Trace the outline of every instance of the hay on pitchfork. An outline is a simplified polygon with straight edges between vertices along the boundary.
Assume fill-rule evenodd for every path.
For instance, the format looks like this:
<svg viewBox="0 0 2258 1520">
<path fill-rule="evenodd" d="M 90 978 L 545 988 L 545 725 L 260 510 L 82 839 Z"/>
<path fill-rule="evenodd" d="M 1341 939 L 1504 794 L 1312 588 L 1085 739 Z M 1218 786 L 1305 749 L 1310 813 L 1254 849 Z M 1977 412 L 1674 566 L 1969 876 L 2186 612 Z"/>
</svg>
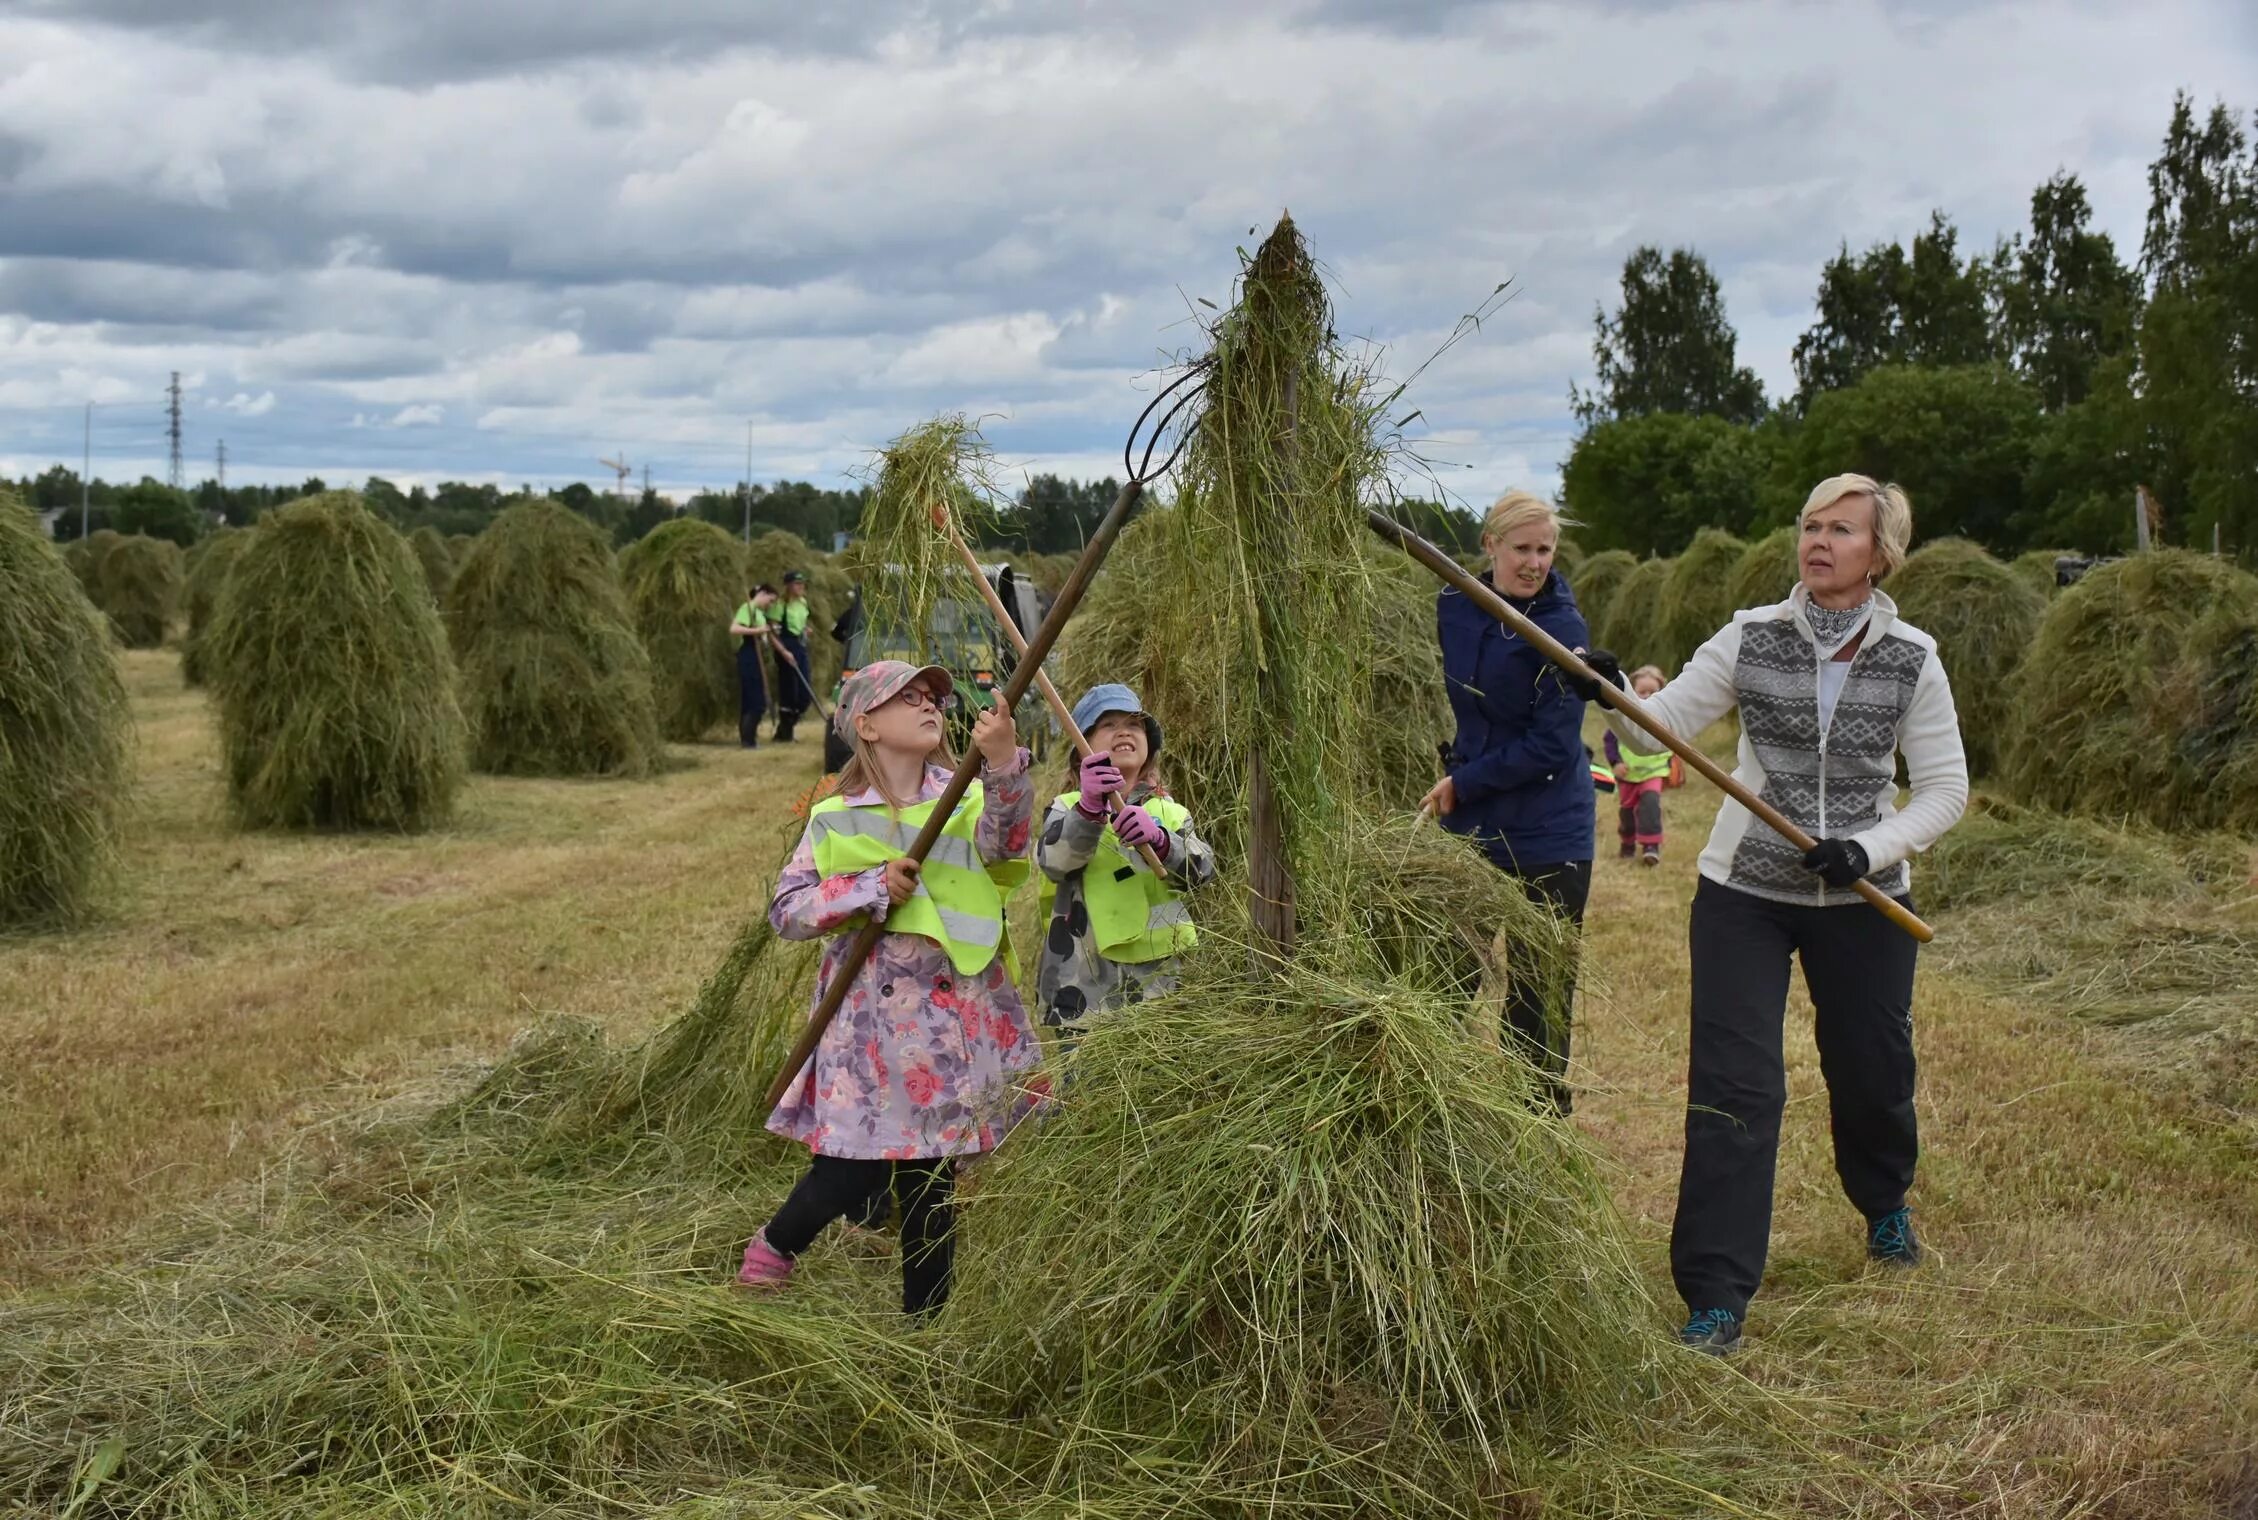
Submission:
<svg viewBox="0 0 2258 1520">
<path fill-rule="evenodd" d="M 250 531 L 224 527 L 189 552 L 183 595 L 185 627 L 181 648 L 183 681 L 191 687 L 208 684 L 206 644 L 216 615 L 220 593 L 232 568 L 250 541 Z"/>
<path fill-rule="evenodd" d="M 1995 772 L 2017 716 L 2012 684 L 2045 610 L 2045 602 L 2014 573 L 1968 539 L 1948 538 L 1929 543 L 1910 556 L 1882 586 L 1906 621 L 1937 639 L 1941 662 L 1950 680 L 1970 769 L 1979 778 Z"/>
<path fill-rule="evenodd" d="M 13 497 L 0 492 L 0 930 L 69 924 L 84 919 L 100 899 L 115 863 L 119 825 L 130 781 L 130 719 L 126 696 L 101 618 L 38 520 Z"/>
<path fill-rule="evenodd" d="M 449 593 L 448 629 L 462 674 L 462 698 L 471 733 L 471 765 L 477 771 L 516 775 L 641 777 L 654 771 L 662 755 L 649 660 L 638 637 L 607 543 L 594 525 L 551 500 L 525 497 L 503 511 L 482 534 Z"/>
<path fill-rule="evenodd" d="M 1731 577 L 1749 546 L 1734 535 L 1715 528 L 1702 528 L 1673 564 L 1662 586 L 1656 631 L 1664 657 L 1657 662 L 1670 672 L 1682 667 L 1700 645 L 1729 623 L 1735 605 L 1729 597 Z"/>
<path fill-rule="evenodd" d="M 1799 530 L 1791 525 L 1773 531 L 1747 545 L 1729 576 L 1726 599 L 1732 610 L 1772 605 L 1786 599 L 1800 579 L 1798 552 Z"/>
<path fill-rule="evenodd" d="M 695 518 L 678 518 L 659 526 L 622 558 L 621 570 L 627 602 L 650 662 L 660 733 L 671 742 L 695 742 L 736 713 L 739 698 L 732 643 L 726 627 L 743 594 L 740 545 L 723 529 Z"/>
<path fill-rule="evenodd" d="M 337 490 L 302 499 L 264 515 L 225 579 L 204 651 L 208 680 L 217 704 L 224 775 L 232 814 L 245 827 L 418 831 L 442 824 L 449 818 L 462 780 L 464 730 L 443 630 L 414 555 L 400 535 L 370 511 L 357 493 Z"/>
</svg>

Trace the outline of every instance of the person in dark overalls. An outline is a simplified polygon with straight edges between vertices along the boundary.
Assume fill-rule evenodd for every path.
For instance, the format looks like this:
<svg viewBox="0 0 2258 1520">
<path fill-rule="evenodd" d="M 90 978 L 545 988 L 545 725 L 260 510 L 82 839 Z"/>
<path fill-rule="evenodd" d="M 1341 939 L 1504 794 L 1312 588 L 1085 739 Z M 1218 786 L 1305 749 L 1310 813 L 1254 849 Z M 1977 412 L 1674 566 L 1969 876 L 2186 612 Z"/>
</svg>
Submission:
<svg viewBox="0 0 2258 1520">
<path fill-rule="evenodd" d="M 739 640 L 736 659 L 740 690 L 740 744 L 745 749 L 757 748 L 759 723 L 768 706 L 764 652 L 776 634 L 768 612 L 777 602 L 776 590 L 765 583 L 757 586 L 748 600 L 740 605 L 733 616 L 729 632 Z"/>
<path fill-rule="evenodd" d="M 783 577 L 782 598 L 770 617 L 777 657 L 774 689 L 778 715 L 774 738 L 780 742 L 793 742 L 796 723 L 811 704 L 813 674 L 806 635 L 811 616 L 804 573 L 794 569 Z"/>
</svg>

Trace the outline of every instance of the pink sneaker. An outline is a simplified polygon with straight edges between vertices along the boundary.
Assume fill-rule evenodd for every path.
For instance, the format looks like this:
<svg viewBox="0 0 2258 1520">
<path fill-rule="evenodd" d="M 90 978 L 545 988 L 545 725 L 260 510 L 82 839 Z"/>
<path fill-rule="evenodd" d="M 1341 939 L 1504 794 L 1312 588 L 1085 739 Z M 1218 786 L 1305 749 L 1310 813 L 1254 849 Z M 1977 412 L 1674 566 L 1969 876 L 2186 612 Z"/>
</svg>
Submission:
<svg viewBox="0 0 2258 1520">
<path fill-rule="evenodd" d="M 780 1288 L 788 1282 L 794 1270 L 795 1261 L 777 1251 L 768 1244 L 763 1233 L 756 1232 L 746 1248 L 737 1281 L 739 1285 L 758 1290 L 771 1290 Z"/>
</svg>

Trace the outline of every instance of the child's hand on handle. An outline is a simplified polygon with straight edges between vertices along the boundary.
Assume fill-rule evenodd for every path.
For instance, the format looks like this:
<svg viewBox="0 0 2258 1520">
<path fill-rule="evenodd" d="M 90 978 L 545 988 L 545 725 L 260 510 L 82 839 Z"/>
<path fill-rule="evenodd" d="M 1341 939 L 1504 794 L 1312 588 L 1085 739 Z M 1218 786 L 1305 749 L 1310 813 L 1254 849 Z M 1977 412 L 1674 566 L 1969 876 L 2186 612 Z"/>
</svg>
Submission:
<svg viewBox="0 0 2258 1520">
<path fill-rule="evenodd" d="M 1102 815 L 1107 810 L 1109 795 L 1122 789 L 1125 780 L 1109 753 L 1095 750 L 1081 761 L 1079 771 L 1080 796 L 1079 807 L 1085 814 L 1093 817 Z"/>
<path fill-rule="evenodd" d="M 974 745 L 990 768 L 999 770 L 1011 764 L 1017 754 L 1018 747 L 1015 728 L 1010 715 L 1002 710 L 1000 704 L 992 704 L 980 713 L 973 725 L 972 736 Z"/>
<path fill-rule="evenodd" d="M 886 887 L 890 906 L 899 906 L 915 894 L 921 867 L 920 863 L 907 857 L 899 857 L 888 862 L 884 868 Z"/>
<path fill-rule="evenodd" d="M 1112 820 L 1116 836 L 1124 847 L 1132 851 L 1149 847 L 1165 859 L 1167 848 L 1167 837 L 1165 831 L 1146 809 L 1133 805 L 1122 807 Z"/>
<path fill-rule="evenodd" d="M 1447 816 L 1455 807 L 1455 786 L 1453 778 L 1447 775 L 1433 786 L 1419 803 L 1419 811 L 1436 817 Z"/>
</svg>

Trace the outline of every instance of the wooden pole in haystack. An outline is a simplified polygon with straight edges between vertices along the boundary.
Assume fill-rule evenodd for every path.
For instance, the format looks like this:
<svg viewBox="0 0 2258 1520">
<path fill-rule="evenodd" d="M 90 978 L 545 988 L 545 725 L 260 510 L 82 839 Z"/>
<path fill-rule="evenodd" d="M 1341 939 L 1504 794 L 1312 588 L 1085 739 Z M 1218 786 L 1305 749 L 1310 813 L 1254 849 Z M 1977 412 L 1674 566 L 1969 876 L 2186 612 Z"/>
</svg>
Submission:
<svg viewBox="0 0 2258 1520">
<path fill-rule="evenodd" d="M 1557 666 L 1581 680 L 1596 682 L 1603 698 L 1803 852 L 1815 848 L 1816 841 L 1687 740 L 1650 715 L 1636 696 L 1598 677 L 1575 651 L 1570 650 L 1426 539 L 1375 510 L 1366 511 L 1373 532 L 1397 546 L 1526 641 Z M 1859 880 L 1853 890 L 1918 942 L 1931 942 L 1934 932 L 1929 925 L 1867 880 Z"/>
<path fill-rule="evenodd" d="M 1177 389 L 1193 379 L 1198 372 L 1189 370 L 1146 405 L 1125 451 L 1126 479 L 1109 511 L 1096 529 L 998 698 L 1006 712 L 1016 709 L 1144 494 L 1145 485 L 1175 463 L 1173 452 L 1155 468 L 1152 459 L 1168 426 L 1198 391 L 1196 386 L 1160 416 L 1140 460 L 1132 456 L 1146 423 Z M 782 1101 L 814 1051 L 885 929 L 873 919 L 856 932 L 812 1015 L 767 1093 L 766 1106 L 771 1110 Z M 978 749 L 969 747 L 904 857 L 922 865 L 983 763 Z"/>
<path fill-rule="evenodd" d="M 1028 660 L 1029 646 L 979 564 L 978 559 L 942 506 L 937 504 L 931 509 L 934 523 L 956 549 L 1000 629 L 1022 663 Z M 1051 681 L 1038 664 L 1034 678 L 1035 685 L 1071 743 L 1078 758 L 1086 759 L 1094 750 Z M 1165 867 L 1150 846 L 1141 846 L 1136 854 L 1156 876 L 1165 876 Z M 1108 798 L 1116 811 L 1129 805 L 1124 794 L 1116 789 Z"/>
</svg>

